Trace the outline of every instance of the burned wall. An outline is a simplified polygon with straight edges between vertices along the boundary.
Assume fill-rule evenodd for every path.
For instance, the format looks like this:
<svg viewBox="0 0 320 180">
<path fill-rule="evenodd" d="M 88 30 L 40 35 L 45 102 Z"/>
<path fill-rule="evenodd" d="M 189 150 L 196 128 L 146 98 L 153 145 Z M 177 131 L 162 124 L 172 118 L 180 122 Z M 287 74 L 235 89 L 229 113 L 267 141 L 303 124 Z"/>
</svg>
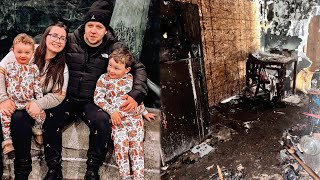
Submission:
<svg viewBox="0 0 320 180">
<path fill-rule="evenodd" d="M 207 95 L 203 70 L 203 62 L 201 48 L 201 41 L 199 9 L 198 5 L 192 3 L 188 3 L 175 1 L 161 1 L 160 10 L 160 29 L 161 33 L 160 42 L 160 72 L 161 102 L 161 106 L 163 121 L 163 127 L 161 130 L 161 145 L 163 161 L 167 161 L 184 152 L 203 140 L 208 134 L 208 120 Z"/>
<path fill-rule="evenodd" d="M 259 8 L 257 1 L 245 0 L 234 1 L 230 0 L 213 1 L 207 0 L 181 0 L 179 1 L 198 4 L 201 24 L 201 30 L 203 53 L 206 81 L 208 93 L 208 99 L 209 107 L 211 107 L 218 103 L 225 98 L 232 96 L 241 92 L 245 82 L 245 62 L 249 52 L 252 52 L 260 48 L 260 43 L 259 18 L 258 14 Z"/>
<path fill-rule="evenodd" d="M 297 49 L 299 57 L 298 71 L 301 69 L 310 65 L 309 59 L 304 51 L 308 36 L 308 27 L 311 16 L 319 15 L 319 0 L 301 1 L 303 0 L 242 0 L 236 1 L 224 0 L 220 1 L 198 0 L 179 0 L 179 1 L 198 4 L 201 21 L 201 27 L 204 63 L 205 69 L 208 92 L 208 101 L 210 107 L 218 103 L 223 99 L 241 92 L 244 85 L 245 67 L 245 63 L 248 53 L 257 50 L 284 49 L 293 50 Z"/>
<path fill-rule="evenodd" d="M 308 29 L 309 19 L 312 14 L 318 14 L 315 12 L 313 12 L 315 6 L 319 5 L 318 4 L 317 0 L 304 1 L 300 0 L 269 0 L 267 1 L 261 2 L 262 11 L 261 12 L 261 24 L 263 24 L 263 33 L 265 37 L 265 41 L 262 45 L 262 49 L 268 50 L 274 48 L 282 50 L 283 49 L 288 49 L 293 50 L 297 48 L 303 40 L 307 37 L 308 33 Z"/>
<path fill-rule="evenodd" d="M 269 0 L 261 2 L 261 22 L 262 28 L 261 35 L 261 48 L 266 51 L 271 49 L 284 50 L 282 49 L 294 50 L 297 52 L 299 60 L 298 68 L 298 72 L 303 68 L 308 67 L 313 60 L 309 57 L 315 55 L 306 54 L 306 47 L 310 31 L 310 25 L 311 17 L 320 15 L 319 6 L 319 0 L 311 0 L 307 1 L 299 0 Z M 318 53 L 314 51 L 310 54 Z M 312 36 L 311 40 L 315 38 Z"/>
</svg>

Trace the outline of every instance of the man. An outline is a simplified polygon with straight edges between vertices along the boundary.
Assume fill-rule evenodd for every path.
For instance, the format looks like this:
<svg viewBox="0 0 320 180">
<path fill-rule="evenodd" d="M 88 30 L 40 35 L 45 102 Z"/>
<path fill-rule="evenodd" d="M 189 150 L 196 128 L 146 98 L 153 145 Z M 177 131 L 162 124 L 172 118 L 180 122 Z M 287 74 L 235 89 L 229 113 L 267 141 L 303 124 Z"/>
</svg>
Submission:
<svg viewBox="0 0 320 180">
<path fill-rule="evenodd" d="M 109 25 L 111 14 L 109 10 L 109 4 L 107 1 L 97 0 L 91 7 L 85 17 L 85 24 L 81 26 L 72 33 L 68 35 L 66 50 L 66 60 L 69 70 L 69 81 L 66 99 L 57 107 L 47 111 L 48 114 L 43 127 L 44 131 L 44 142 L 45 158 L 49 169 L 45 179 L 49 180 L 56 179 L 62 179 L 61 155 L 62 147 L 62 129 L 68 124 L 78 118 L 84 121 L 88 126 L 90 130 L 89 141 L 89 148 L 87 154 L 87 169 L 84 179 L 99 179 L 98 171 L 104 160 L 106 155 L 108 141 L 110 141 L 111 126 L 109 120 L 110 116 L 93 103 L 93 98 L 96 82 L 101 74 L 105 73 L 108 62 L 108 55 L 116 48 L 122 47 L 125 45 L 116 39 L 111 27 Z M 147 77 L 144 67 L 141 63 L 135 64 L 132 72 L 134 76 L 134 85 L 132 91 L 122 97 L 127 100 L 122 106 L 123 110 L 129 112 L 140 104 L 146 95 L 147 89 L 146 83 Z"/>
</svg>

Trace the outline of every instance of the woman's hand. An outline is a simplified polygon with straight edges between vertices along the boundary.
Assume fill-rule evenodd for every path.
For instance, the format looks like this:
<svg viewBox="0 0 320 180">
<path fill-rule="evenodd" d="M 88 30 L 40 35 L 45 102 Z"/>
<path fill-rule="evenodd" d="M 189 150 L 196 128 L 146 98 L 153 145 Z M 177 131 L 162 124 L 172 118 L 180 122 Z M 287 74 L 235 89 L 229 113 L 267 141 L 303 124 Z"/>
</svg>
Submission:
<svg viewBox="0 0 320 180">
<path fill-rule="evenodd" d="M 35 102 L 32 101 L 28 103 L 26 107 L 26 109 L 28 113 L 31 117 L 35 119 L 40 113 L 42 110 Z"/>
<path fill-rule="evenodd" d="M 6 100 L 0 104 L 0 112 L 5 115 L 7 116 L 11 116 L 14 111 L 15 111 L 16 107 L 14 101 L 13 101 L 9 99 L 7 100 Z"/>
</svg>

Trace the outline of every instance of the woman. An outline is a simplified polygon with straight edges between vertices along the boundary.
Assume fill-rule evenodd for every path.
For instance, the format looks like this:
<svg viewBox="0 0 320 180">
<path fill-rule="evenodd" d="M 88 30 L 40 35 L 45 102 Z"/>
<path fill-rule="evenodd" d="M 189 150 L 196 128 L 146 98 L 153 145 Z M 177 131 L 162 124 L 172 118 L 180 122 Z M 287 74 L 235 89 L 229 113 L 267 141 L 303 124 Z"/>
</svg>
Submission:
<svg viewBox="0 0 320 180">
<path fill-rule="evenodd" d="M 68 69 L 65 63 L 64 48 L 66 44 L 66 38 L 68 33 L 68 29 L 61 21 L 47 27 L 43 33 L 41 41 L 34 54 L 34 62 L 39 68 L 41 76 L 41 83 L 44 95 L 43 98 L 30 102 L 27 106 L 26 110 L 16 110 L 12 101 L 6 97 L 5 92 L 4 80 L 2 76 L 0 79 L 0 103 L 0 111 L 9 115 L 12 114 L 11 129 L 13 144 L 15 150 L 14 171 L 16 180 L 27 180 L 30 173 L 32 171 L 31 151 L 32 126 L 35 121 L 31 118 L 38 116 L 41 111 L 52 108 L 60 104 L 65 97 L 69 77 L 68 73 Z M 2 60 L 0 65 L 4 65 L 11 59 L 12 51 Z"/>
</svg>

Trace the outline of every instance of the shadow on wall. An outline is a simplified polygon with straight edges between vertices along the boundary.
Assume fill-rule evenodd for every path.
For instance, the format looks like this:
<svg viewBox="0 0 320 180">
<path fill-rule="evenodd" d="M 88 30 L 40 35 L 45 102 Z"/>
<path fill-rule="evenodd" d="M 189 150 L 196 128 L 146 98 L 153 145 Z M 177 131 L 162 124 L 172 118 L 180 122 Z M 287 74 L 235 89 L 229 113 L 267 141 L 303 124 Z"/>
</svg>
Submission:
<svg viewBox="0 0 320 180">
<path fill-rule="evenodd" d="M 266 34 L 265 37 L 265 50 L 268 51 L 272 49 L 279 49 L 281 50 L 286 49 L 290 51 L 290 50 L 294 50 L 298 48 L 298 47 L 302 41 L 302 39 L 296 36 L 280 36 L 272 34 Z"/>
</svg>

